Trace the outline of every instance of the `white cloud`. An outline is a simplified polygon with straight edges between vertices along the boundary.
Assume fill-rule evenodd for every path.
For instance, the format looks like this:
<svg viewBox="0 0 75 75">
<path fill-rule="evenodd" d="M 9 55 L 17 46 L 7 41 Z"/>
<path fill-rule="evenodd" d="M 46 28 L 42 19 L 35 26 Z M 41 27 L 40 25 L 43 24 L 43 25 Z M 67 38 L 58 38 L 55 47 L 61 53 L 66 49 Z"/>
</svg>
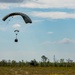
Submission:
<svg viewBox="0 0 75 75">
<path fill-rule="evenodd" d="M 49 34 L 53 34 L 55 32 L 46 32 Z"/>
<path fill-rule="evenodd" d="M 17 6 L 18 7 L 31 8 L 62 8 L 75 9 L 75 0 L 27 0 L 29 1 L 25 0 L 23 3 L 19 3 L 18 5 L 18 2 L 15 6 L 16 7 Z M 2 9 L 4 5 L 0 4 L 0 9 L 2 6 Z M 5 7 L 9 8 L 10 6 L 9 7 L 7 3 L 6 2 L 7 6 Z M 14 6 L 13 4 L 12 7 L 14 7 Z"/>
<path fill-rule="evenodd" d="M 75 13 L 71 13 L 63 12 L 34 12 L 36 11 L 32 12 L 32 14 L 31 15 L 36 17 L 43 18 L 58 19 L 62 19 L 71 18 L 75 19 Z"/>
<path fill-rule="evenodd" d="M 18 29 L 22 26 L 19 24 L 14 24 L 12 27 L 16 29 Z"/>
<path fill-rule="evenodd" d="M 22 7 L 33 8 L 66 8 L 75 9 L 75 0 L 42 0 L 44 1 L 40 0 L 36 0 L 38 1 L 31 1 L 33 2 L 30 1 L 24 4 L 19 5 Z"/>
<path fill-rule="evenodd" d="M 64 44 L 75 43 L 75 40 L 69 39 L 70 38 L 65 38 L 57 42 L 60 44 Z"/>
<path fill-rule="evenodd" d="M 2 3 L 0 3 L 0 9 L 9 9 L 10 4 Z"/>
<path fill-rule="evenodd" d="M 74 40 L 67 38 L 63 38 L 62 40 L 50 42 L 50 41 L 43 42 L 42 45 L 48 45 L 61 44 L 75 44 L 75 40 Z"/>
<path fill-rule="evenodd" d="M 23 2 L 23 0 L 0 0 L 1 3 L 19 3 Z"/>
</svg>

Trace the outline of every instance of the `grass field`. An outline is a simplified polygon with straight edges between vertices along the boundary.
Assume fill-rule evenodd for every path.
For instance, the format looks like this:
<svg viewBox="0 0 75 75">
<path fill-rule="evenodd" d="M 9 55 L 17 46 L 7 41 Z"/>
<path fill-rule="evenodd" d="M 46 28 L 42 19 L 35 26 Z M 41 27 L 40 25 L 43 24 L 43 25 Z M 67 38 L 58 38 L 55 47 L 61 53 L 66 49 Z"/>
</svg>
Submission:
<svg viewBox="0 0 75 75">
<path fill-rule="evenodd" d="M 75 75 L 75 67 L 0 67 L 0 75 Z"/>
</svg>

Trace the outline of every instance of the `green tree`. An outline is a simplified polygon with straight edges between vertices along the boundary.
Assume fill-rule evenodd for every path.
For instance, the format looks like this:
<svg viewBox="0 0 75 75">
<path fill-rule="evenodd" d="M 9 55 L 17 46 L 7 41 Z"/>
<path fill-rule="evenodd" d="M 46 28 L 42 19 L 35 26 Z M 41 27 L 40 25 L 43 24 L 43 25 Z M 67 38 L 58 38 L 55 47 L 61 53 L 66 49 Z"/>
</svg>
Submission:
<svg viewBox="0 0 75 75">
<path fill-rule="evenodd" d="M 65 64 L 64 59 L 60 59 L 60 65 L 58 66 L 62 67 L 66 65 Z"/>
<path fill-rule="evenodd" d="M 41 57 L 43 62 L 46 62 L 48 58 L 44 55 L 42 56 Z"/>
<path fill-rule="evenodd" d="M 17 62 L 14 60 L 12 60 L 12 66 L 17 66 Z"/>
<path fill-rule="evenodd" d="M 0 64 L 2 66 L 7 66 L 7 61 L 6 60 L 2 60 Z"/>
<path fill-rule="evenodd" d="M 41 56 L 42 59 L 41 66 L 47 66 L 47 62 L 46 64 L 48 58 L 44 55 Z"/>
<path fill-rule="evenodd" d="M 33 66 L 38 66 L 38 62 L 34 59 L 35 60 L 31 60 L 30 65 Z"/>
</svg>

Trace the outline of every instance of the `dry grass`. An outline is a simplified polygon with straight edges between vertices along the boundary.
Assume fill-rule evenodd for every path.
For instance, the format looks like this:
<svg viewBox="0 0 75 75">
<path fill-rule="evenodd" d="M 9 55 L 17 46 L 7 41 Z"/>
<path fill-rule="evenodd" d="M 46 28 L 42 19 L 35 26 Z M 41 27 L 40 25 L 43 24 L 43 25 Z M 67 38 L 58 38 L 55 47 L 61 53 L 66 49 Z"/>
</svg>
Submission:
<svg viewBox="0 0 75 75">
<path fill-rule="evenodd" d="M 0 67 L 0 75 L 75 75 L 75 67 Z"/>
</svg>

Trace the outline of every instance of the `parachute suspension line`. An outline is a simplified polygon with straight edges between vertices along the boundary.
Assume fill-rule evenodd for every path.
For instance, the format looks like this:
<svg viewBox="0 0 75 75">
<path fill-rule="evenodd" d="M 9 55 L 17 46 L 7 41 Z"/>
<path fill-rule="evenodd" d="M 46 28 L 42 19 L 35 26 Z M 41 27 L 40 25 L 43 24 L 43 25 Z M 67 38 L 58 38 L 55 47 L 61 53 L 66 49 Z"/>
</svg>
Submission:
<svg viewBox="0 0 75 75">
<path fill-rule="evenodd" d="M 11 19 L 12 18 L 10 18 L 7 23 L 7 24 L 10 23 Z"/>
<path fill-rule="evenodd" d="M 17 40 L 17 35 L 18 35 L 16 32 L 16 38 Z"/>
</svg>

